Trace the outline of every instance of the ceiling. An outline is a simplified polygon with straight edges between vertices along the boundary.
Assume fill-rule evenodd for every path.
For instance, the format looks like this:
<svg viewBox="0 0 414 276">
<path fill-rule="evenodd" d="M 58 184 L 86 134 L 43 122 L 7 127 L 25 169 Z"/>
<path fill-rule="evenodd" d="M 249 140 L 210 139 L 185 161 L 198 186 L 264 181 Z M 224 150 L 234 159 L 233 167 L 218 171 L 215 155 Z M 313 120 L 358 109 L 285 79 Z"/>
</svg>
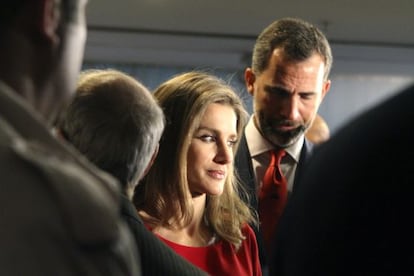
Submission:
<svg viewBox="0 0 414 276">
<path fill-rule="evenodd" d="M 121 53 L 130 51 L 129 55 L 146 60 L 145 57 L 157 55 L 161 50 L 166 52 L 165 56 L 170 57 L 179 50 L 195 51 L 208 47 L 210 53 L 218 47 L 210 46 L 216 41 L 220 49 L 217 59 L 221 59 L 220 54 L 250 49 L 258 33 L 267 25 L 275 19 L 288 16 L 302 18 L 315 24 L 323 30 L 332 44 L 368 47 L 389 47 L 414 50 L 414 0 L 302 0 L 137 0 L 90 0 L 87 13 L 89 34 L 88 42 L 90 47 L 86 53 L 86 57 L 98 56 L 104 44 L 115 46 L 118 50 L 112 52 L 113 58 L 122 58 Z M 144 49 L 149 53 L 140 55 L 132 50 Z M 180 56 L 176 59 L 195 58 L 190 52 L 188 56 Z M 125 44 L 130 44 L 131 48 L 125 48 Z"/>
</svg>

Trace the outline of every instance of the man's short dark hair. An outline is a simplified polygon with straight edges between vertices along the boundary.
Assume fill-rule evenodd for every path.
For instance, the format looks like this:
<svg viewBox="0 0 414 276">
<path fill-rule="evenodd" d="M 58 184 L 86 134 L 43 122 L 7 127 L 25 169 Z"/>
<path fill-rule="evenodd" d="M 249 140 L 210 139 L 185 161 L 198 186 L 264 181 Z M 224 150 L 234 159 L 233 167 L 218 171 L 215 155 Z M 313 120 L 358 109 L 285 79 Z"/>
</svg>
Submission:
<svg viewBox="0 0 414 276">
<path fill-rule="evenodd" d="M 325 71 L 324 76 L 326 80 L 328 78 L 332 63 L 332 55 L 330 46 L 326 37 L 317 27 L 303 20 L 295 18 L 285 18 L 280 20 L 275 21 L 264 29 L 257 39 L 254 47 L 252 59 L 252 69 L 255 74 L 259 75 L 267 68 L 269 61 L 274 49 L 279 48 L 284 50 L 285 57 L 293 61 L 301 61 L 306 59 L 315 53 L 318 53 L 323 59 L 325 63 Z"/>
</svg>

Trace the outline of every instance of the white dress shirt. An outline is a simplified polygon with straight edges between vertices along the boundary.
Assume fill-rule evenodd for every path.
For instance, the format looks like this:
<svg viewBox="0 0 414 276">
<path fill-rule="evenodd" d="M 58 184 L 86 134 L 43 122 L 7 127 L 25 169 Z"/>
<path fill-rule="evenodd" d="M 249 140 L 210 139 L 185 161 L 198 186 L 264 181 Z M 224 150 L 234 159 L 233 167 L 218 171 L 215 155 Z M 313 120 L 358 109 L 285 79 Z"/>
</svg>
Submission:
<svg viewBox="0 0 414 276">
<path fill-rule="evenodd" d="M 266 139 L 262 135 L 254 124 L 253 116 L 252 114 L 245 129 L 245 133 L 248 147 L 251 155 L 253 168 L 256 178 L 256 183 L 258 183 L 258 188 L 260 188 L 262 184 L 262 179 L 270 161 L 270 154 L 267 152 L 276 148 L 276 147 Z M 293 186 L 295 174 L 300 155 L 304 141 L 304 135 L 302 135 L 294 144 L 284 149 L 287 154 L 281 159 L 281 169 L 287 179 L 289 192 L 291 192 Z"/>
</svg>

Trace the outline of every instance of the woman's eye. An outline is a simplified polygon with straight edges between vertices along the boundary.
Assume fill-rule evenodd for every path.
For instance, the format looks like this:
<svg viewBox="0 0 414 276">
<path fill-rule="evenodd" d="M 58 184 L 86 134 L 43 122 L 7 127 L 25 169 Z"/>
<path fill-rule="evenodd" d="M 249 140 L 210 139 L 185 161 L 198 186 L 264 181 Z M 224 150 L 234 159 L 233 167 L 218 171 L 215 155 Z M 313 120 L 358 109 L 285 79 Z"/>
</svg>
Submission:
<svg viewBox="0 0 414 276">
<path fill-rule="evenodd" d="M 237 140 L 230 140 L 229 142 L 228 140 L 228 145 L 229 147 L 233 147 L 237 142 Z"/>
<path fill-rule="evenodd" d="M 199 139 L 205 142 L 211 143 L 209 142 L 215 142 L 216 140 L 216 138 L 214 136 L 210 135 L 203 135 L 199 137 Z"/>
</svg>

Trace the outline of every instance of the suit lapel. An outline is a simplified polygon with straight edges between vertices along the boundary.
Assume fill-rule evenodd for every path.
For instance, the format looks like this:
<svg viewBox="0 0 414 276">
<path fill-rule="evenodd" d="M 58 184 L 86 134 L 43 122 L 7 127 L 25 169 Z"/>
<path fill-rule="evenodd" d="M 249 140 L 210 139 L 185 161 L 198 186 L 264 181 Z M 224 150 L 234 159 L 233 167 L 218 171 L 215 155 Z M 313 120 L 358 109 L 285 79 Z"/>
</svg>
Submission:
<svg viewBox="0 0 414 276">
<path fill-rule="evenodd" d="M 241 138 L 240 144 L 237 152 L 235 158 L 235 165 L 236 171 L 243 186 L 248 196 L 242 195 L 242 199 L 246 202 L 253 208 L 256 210 L 258 206 L 257 197 L 257 189 L 255 181 L 255 175 L 253 170 L 253 166 L 251 160 L 251 156 L 249 151 L 245 134 Z"/>
<path fill-rule="evenodd" d="M 294 191 L 297 187 L 300 182 L 299 180 L 302 176 L 305 168 L 309 160 L 312 155 L 314 148 L 314 144 L 305 138 L 303 146 L 301 152 L 298 165 L 295 174 L 294 184 L 292 190 Z"/>
</svg>

